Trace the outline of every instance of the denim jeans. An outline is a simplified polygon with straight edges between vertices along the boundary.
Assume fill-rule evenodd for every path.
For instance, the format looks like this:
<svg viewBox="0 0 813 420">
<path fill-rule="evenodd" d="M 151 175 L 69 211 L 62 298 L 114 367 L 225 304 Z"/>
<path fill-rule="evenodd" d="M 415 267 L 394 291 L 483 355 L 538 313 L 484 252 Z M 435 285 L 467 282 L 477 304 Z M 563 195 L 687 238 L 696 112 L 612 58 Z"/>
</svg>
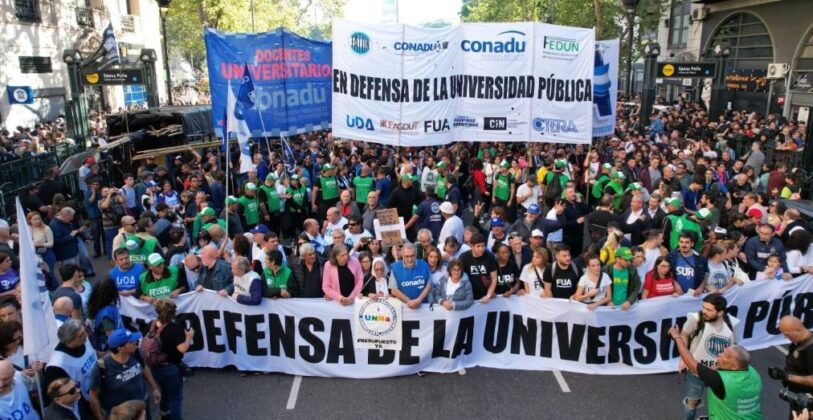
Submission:
<svg viewBox="0 0 813 420">
<path fill-rule="evenodd" d="M 104 228 L 104 248 L 105 254 L 108 260 L 113 260 L 113 255 L 112 244 L 115 237 L 118 232 L 118 228 L 114 227 L 109 228 Z"/>
<path fill-rule="evenodd" d="M 686 386 L 683 403 L 684 409 L 684 420 L 695 420 L 697 407 L 699 406 L 702 401 L 702 397 L 706 386 L 698 376 L 687 371 L 684 375 L 686 380 Z M 689 399 L 697 402 L 694 408 L 688 406 Z"/>
<path fill-rule="evenodd" d="M 102 253 L 102 246 L 103 234 L 102 219 L 90 219 L 90 233 L 93 241 L 93 245 L 94 255 L 98 255 Z"/>
<path fill-rule="evenodd" d="M 161 400 L 159 405 L 162 416 L 168 415 L 174 420 L 182 420 L 183 386 L 183 377 L 179 366 L 170 363 L 161 366 L 153 367 L 152 372 L 155 379 L 161 390 Z"/>
</svg>

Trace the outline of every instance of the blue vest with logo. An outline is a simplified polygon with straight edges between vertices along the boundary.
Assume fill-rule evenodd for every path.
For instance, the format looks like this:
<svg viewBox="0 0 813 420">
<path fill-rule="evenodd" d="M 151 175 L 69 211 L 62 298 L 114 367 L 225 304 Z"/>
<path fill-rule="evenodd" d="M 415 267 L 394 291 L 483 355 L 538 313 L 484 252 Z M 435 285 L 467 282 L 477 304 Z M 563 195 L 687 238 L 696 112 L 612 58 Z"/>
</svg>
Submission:
<svg viewBox="0 0 813 420">
<path fill-rule="evenodd" d="M 399 290 L 406 295 L 410 299 L 414 299 L 418 298 L 430 280 L 430 272 L 428 264 L 423 260 L 416 260 L 416 264 L 413 268 L 409 269 L 405 267 L 402 261 L 396 262 L 392 267 L 392 272 L 396 280 Z M 423 303 L 427 303 L 425 298 Z"/>
</svg>

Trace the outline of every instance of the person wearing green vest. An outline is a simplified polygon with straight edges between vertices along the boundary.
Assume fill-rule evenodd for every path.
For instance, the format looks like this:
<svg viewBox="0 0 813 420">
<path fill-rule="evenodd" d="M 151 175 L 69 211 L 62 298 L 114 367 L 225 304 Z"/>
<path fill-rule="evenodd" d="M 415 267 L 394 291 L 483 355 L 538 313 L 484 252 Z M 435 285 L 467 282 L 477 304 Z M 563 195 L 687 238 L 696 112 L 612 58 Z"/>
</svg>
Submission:
<svg viewBox="0 0 813 420">
<path fill-rule="evenodd" d="M 682 210 L 682 200 L 678 198 L 673 198 L 664 200 L 668 212 L 665 218 L 663 227 L 664 237 L 668 242 L 669 251 L 677 249 L 680 235 L 683 231 L 691 231 L 695 233 L 695 242 L 694 251 L 701 252 L 703 247 L 702 230 L 699 224 L 688 216 Z"/>
<path fill-rule="evenodd" d="M 167 267 L 163 258 L 159 253 L 152 253 L 147 257 L 146 264 L 148 269 L 143 272 L 139 279 L 139 285 L 137 293 L 138 297 L 145 302 L 152 303 L 159 299 L 175 298 L 186 290 L 186 286 L 185 269 L 181 269 L 177 266 L 171 266 Z"/>
<path fill-rule="evenodd" d="M 567 161 L 563 159 L 556 159 L 554 165 L 554 172 L 548 172 L 545 176 L 545 184 L 548 188 L 550 186 L 556 174 L 560 174 L 559 179 L 561 191 L 565 190 L 570 179 L 564 172 L 567 167 Z"/>
<path fill-rule="evenodd" d="M 619 307 L 624 311 L 628 310 L 632 304 L 636 303 L 641 287 L 641 281 L 636 269 L 631 262 L 635 256 L 629 247 L 621 247 L 616 251 L 614 263 L 604 268 L 604 272 L 609 276 L 612 282 L 612 287 L 611 306 Z"/>
<path fill-rule="evenodd" d="M 507 210 L 511 207 L 515 191 L 515 185 L 514 180 L 509 171 L 511 165 L 508 161 L 504 160 L 500 164 L 500 171 L 494 175 L 492 198 L 492 202 L 494 205 L 502 207 Z"/>
<path fill-rule="evenodd" d="M 261 211 L 257 194 L 257 187 L 253 182 L 249 182 L 244 185 L 244 194 L 239 197 L 238 201 L 242 209 L 242 216 L 243 226 L 245 230 L 249 230 L 255 226 L 260 222 L 260 211 Z"/>
<path fill-rule="evenodd" d="M 129 252 L 130 260 L 132 264 L 141 264 L 145 262 L 150 254 L 162 251 L 156 240 L 151 238 L 144 239 L 136 235 L 126 235 L 126 238 L 122 248 L 126 248 Z"/>
<path fill-rule="evenodd" d="M 265 259 L 266 267 L 262 269 L 264 286 L 263 291 L 263 296 L 271 298 L 290 298 L 291 296 L 288 290 L 288 283 L 291 278 L 292 271 L 288 266 L 284 264 L 282 254 L 279 250 L 273 249 L 266 252 L 266 257 Z"/>
<path fill-rule="evenodd" d="M 192 238 L 197 238 L 197 237 L 201 230 L 205 230 L 210 226 L 215 223 L 220 224 L 225 230 L 225 223 L 217 219 L 216 211 L 210 207 L 206 207 L 201 210 L 196 216 L 193 222 L 192 231 Z"/>
<path fill-rule="evenodd" d="M 301 182 L 299 175 L 293 174 L 290 178 L 290 182 L 286 192 L 286 201 L 287 211 L 286 213 L 289 218 L 287 225 L 294 231 L 301 228 L 305 219 L 305 215 L 307 210 L 306 205 L 308 198 L 307 188 Z"/>
<path fill-rule="evenodd" d="M 600 200 L 603 194 L 604 189 L 606 185 L 610 180 L 610 174 L 612 169 L 612 165 L 608 163 L 604 163 L 601 167 L 601 171 L 594 183 L 591 189 L 591 193 L 593 198 L 597 200 Z"/>
<path fill-rule="evenodd" d="M 357 202 L 360 208 L 366 203 L 368 194 L 373 188 L 375 182 L 373 178 L 370 174 L 370 167 L 366 164 L 362 164 L 360 175 L 354 177 L 352 182 L 356 202 Z"/>
<path fill-rule="evenodd" d="M 676 325 L 668 331 L 676 345 L 682 361 L 688 370 L 695 374 L 707 387 L 708 411 L 710 419 L 731 420 L 758 420 L 763 419 L 761 404 L 762 382 L 759 374 L 750 364 L 750 356 L 747 350 L 735 344 L 727 347 L 716 357 L 716 369 L 712 369 L 697 361 L 689 349 L 681 334 L 680 327 Z"/>
<path fill-rule="evenodd" d="M 271 231 L 280 232 L 282 204 L 282 197 L 279 190 L 285 190 L 278 187 L 277 183 L 278 179 L 276 174 L 272 172 L 267 175 L 265 179 L 264 184 L 259 187 L 259 201 L 260 207 L 264 215 L 264 221 L 269 227 Z"/>
<path fill-rule="evenodd" d="M 613 205 L 615 210 L 619 211 L 621 207 L 621 203 L 624 195 L 624 184 L 627 177 L 620 171 L 614 171 L 612 174 L 611 179 L 606 185 L 604 189 L 604 194 L 612 195 L 613 199 Z"/>
<path fill-rule="evenodd" d="M 437 172 L 438 174 L 435 180 L 435 194 L 439 201 L 444 201 L 445 199 L 448 188 L 446 180 L 448 176 L 447 169 L 448 165 L 445 161 L 441 161 L 441 162 L 437 164 Z"/>
<path fill-rule="evenodd" d="M 321 174 L 312 184 L 311 208 L 314 213 L 317 220 L 324 220 L 328 208 L 334 207 L 339 197 L 339 188 L 337 180 L 334 174 L 334 166 L 327 162 L 322 168 Z"/>
</svg>

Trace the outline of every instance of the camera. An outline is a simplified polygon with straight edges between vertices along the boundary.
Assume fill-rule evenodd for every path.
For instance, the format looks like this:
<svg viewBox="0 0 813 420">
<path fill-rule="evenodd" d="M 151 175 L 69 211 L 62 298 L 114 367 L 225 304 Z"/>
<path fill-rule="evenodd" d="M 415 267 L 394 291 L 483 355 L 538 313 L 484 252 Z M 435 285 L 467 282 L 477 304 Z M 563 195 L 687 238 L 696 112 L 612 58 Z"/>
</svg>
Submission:
<svg viewBox="0 0 813 420">
<path fill-rule="evenodd" d="M 787 387 L 780 390 L 779 394 L 779 398 L 789 403 L 793 406 L 801 409 L 806 408 L 809 410 L 813 410 L 813 397 L 808 394 L 803 394 L 790 391 Z"/>
</svg>

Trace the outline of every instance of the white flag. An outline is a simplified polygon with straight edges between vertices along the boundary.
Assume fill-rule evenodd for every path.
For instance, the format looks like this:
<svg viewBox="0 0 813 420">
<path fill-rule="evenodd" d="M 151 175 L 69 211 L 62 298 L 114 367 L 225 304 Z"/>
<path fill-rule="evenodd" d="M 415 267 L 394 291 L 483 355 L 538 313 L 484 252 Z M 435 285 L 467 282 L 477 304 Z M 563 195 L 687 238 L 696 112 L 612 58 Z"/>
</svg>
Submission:
<svg viewBox="0 0 813 420">
<path fill-rule="evenodd" d="M 18 196 L 16 202 L 19 237 L 20 269 L 24 354 L 37 360 L 49 360 L 52 353 L 58 343 L 56 321 L 46 285 L 46 281 L 38 260 L 29 227 L 26 222 L 25 214 Z"/>
<path fill-rule="evenodd" d="M 237 100 L 231 87 L 231 83 L 229 80 L 228 88 L 227 111 L 227 133 L 234 133 L 236 134 L 240 150 L 240 173 L 246 173 L 252 170 L 255 170 L 255 166 L 253 165 L 249 145 L 250 131 L 243 115 L 243 108 L 237 106 Z"/>
</svg>

